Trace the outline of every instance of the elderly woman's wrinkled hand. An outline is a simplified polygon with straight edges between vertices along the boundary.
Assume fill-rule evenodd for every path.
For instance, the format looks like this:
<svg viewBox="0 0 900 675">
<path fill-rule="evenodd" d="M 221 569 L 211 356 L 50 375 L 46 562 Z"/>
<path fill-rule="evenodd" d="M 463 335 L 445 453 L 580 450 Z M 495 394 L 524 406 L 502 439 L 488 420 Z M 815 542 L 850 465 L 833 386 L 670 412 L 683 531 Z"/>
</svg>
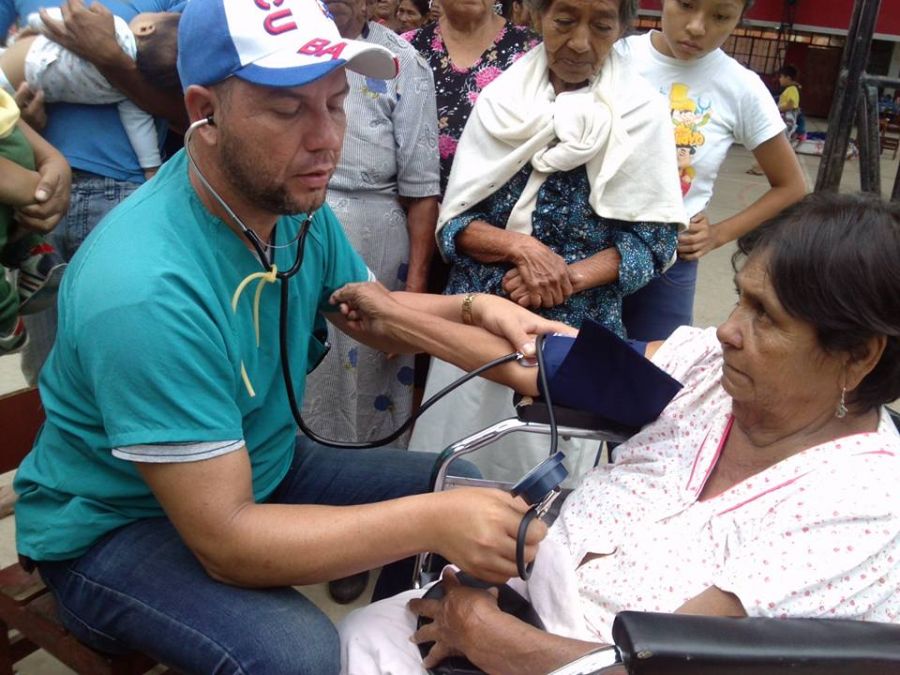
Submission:
<svg viewBox="0 0 900 675">
<path fill-rule="evenodd" d="M 96 65 L 110 65 L 122 62 L 127 56 L 116 41 L 114 20 L 112 12 L 98 2 L 93 2 L 89 7 L 81 0 L 68 0 L 61 5 L 62 21 L 53 20 L 43 8 L 39 11 L 45 26 L 44 32 L 47 37 L 86 60 Z"/>
<path fill-rule="evenodd" d="M 483 624 L 487 616 L 501 613 L 497 603 L 497 590 L 493 588 L 489 590 L 472 588 L 461 585 L 454 572 L 448 570 L 443 576 L 445 595 L 441 600 L 423 599 L 413 599 L 408 604 L 408 609 L 418 615 L 431 619 L 433 621 L 418 629 L 410 639 L 417 644 L 431 642 L 435 643 L 423 661 L 424 668 L 432 668 L 448 657 L 464 654 L 472 627 Z"/>
<path fill-rule="evenodd" d="M 532 356 L 534 352 L 534 339 L 538 334 L 553 333 L 561 333 L 569 335 L 577 335 L 577 330 L 563 323 L 546 319 L 503 298 L 480 293 L 472 306 L 474 323 L 491 332 L 506 339 L 518 350 L 526 356 Z"/>
<path fill-rule="evenodd" d="M 507 273 L 503 280 L 503 288 L 517 304 L 527 307 L 539 307 L 550 308 L 564 303 L 574 292 L 569 276 L 568 267 L 564 259 L 534 237 L 523 237 L 521 246 L 516 249 L 514 259 L 515 269 Z"/>
</svg>

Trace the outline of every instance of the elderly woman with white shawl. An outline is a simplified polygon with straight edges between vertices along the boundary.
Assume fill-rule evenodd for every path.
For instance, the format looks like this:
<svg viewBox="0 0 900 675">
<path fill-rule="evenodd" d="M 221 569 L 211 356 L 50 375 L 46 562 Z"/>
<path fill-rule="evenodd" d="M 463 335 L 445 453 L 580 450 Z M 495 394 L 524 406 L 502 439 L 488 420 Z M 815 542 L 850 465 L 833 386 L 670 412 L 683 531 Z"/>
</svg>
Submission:
<svg viewBox="0 0 900 675">
<path fill-rule="evenodd" d="M 441 253 L 452 265 L 446 293 L 467 294 L 464 313 L 478 303 L 478 293 L 501 294 L 548 317 L 579 327 L 585 318 L 591 318 L 622 335 L 621 300 L 661 273 L 673 261 L 678 226 L 687 221 L 680 192 L 667 103 L 611 49 L 631 23 L 638 9 L 636 0 L 534 0 L 545 40 L 482 91 L 460 141 L 439 218 L 437 238 Z M 438 451 L 461 437 L 514 414 L 509 390 L 484 380 L 474 380 L 447 397 L 416 426 L 409 449 Z M 546 454 L 545 438 L 496 442 L 475 460 L 487 477 L 515 481 Z M 594 462 L 596 444 L 570 440 L 565 448 L 573 476 Z M 448 363 L 433 359 L 426 387 L 426 398 L 462 374 Z"/>
</svg>

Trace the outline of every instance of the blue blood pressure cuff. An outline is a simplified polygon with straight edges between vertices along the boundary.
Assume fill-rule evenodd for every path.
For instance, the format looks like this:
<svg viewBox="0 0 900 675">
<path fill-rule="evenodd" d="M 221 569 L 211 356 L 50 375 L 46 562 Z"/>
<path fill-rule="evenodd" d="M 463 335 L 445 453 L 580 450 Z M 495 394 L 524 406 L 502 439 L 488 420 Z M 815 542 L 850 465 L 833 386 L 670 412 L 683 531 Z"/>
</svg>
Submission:
<svg viewBox="0 0 900 675">
<path fill-rule="evenodd" d="M 588 319 L 583 323 L 577 337 L 553 334 L 545 337 L 541 348 L 552 404 L 592 413 L 614 424 L 637 429 L 656 419 L 683 386 L 644 356 L 646 343 L 624 340 L 595 321 Z"/>
</svg>

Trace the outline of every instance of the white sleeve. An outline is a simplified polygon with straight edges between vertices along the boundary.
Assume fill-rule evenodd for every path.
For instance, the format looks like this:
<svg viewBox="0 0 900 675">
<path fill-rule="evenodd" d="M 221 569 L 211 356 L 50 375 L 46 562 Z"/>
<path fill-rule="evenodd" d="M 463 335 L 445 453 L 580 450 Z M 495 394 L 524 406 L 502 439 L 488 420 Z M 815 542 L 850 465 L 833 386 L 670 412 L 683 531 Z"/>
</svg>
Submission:
<svg viewBox="0 0 900 675">
<path fill-rule="evenodd" d="M 812 471 L 806 484 L 770 510 L 754 532 L 740 532 L 729 541 L 727 558 L 714 584 L 722 590 L 736 594 L 750 616 L 777 617 L 790 616 L 897 621 L 900 614 L 900 515 L 892 506 L 896 504 L 896 484 L 890 477 L 898 477 L 895 458 L 873 456 L 857 457 L 853 460 L 875 462 L 880 471 L 861 472 L 859 479 L 853 467 L 843 466 L 828 472 Z M 880 473 L 888 480 L 875 478 Z"/>
<path fill-rule="evenodd" d="M 245 446 L 244 439 L 219 441 L 163 444 L 149 444 L 114 447 L 111 452 L 115 457 L 128 461 L 147 463 L 172 463 L 200 461 L 213 458 L 239 450 Z"/>
<path fill-rule="evenodd" d="M 150 114 L 145 112 L 129 99 L 124 99 L 117 105 L 121 121 L 142 169 L 158 168 L 162 163 L 159 148 L 159 140 L 154 119 Z"/>
<path fill-rule="evenodd" d="M 721 353 L 721 347 L 716 336 L 716 328 L 700 328 L 688 326 L 681 326 L 667 338 L 654 354 L 651 360 L 654 364 L 681 382 L 685 382 L 689 373 L 695 366 L 717 360 Z"/>
<path fill-rule="evenodd" d="M 738 120 L 734 130 L 735 139 L 751 151 L 764 142 L 784 132 L 786 128 L 774 99 L 757 74 L 746 70 L 746 76 L 743 80 L 743 86 L 737 98 L 739 107 L 738 114 Z"/>
</svg>

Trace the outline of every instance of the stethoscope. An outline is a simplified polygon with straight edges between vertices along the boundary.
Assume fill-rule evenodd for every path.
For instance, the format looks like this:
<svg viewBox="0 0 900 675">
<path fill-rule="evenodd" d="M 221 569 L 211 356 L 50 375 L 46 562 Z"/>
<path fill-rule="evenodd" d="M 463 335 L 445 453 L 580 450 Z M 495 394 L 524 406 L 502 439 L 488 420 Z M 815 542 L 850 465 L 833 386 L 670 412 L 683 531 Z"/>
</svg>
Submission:
<svg viewBox="0 0 900 675">
<path fill-rule="evenodd" d="M 322 437 L 305 424 L 296 398 L 288 355 L 287 337 L 288 333 L 289 298 L 287 281 L 298 273 L 303 263 L 306 239 L 314 214 L 306 216 L 294 241 L 278 246 L 264 243 L 254 231 L 248 227 L 211 185 L 199 167 L 192 153 L 191 142 L 194 132 L 205 124 L 215 126 L 214 116 L 210 115 L 193 122 L 184 134 L 185 153 L 191 168 L 206 191 L 216 201 L 251 244 L 257 254 L 265 273 L 280 281 L 279 330 L 279 347 L 282 375 L 291 413 L 300 430 L 310 439 L 325 446 L 343 449 L 372 449 L 384 446 L 401 437 L 423 413 L 456 388 L 487 371 L 502 364 L 525 359 L 525 355 L 520 352 L 513 352 L 493 360 L 465 374 L 423 402 L 413 414 L 391 434 L 383 438 L 365 442 L 344 442 Z M 517 569 L 523 579 L 529 579 L 532 566 L 524 564 L 524 542 L 528 525 L 534 518 L 543 516 L 567 473 L 561 466 L 562 454 L 557 452 L 558 434 L 542 353 L 543 334 L 536 337 L 536 352 L 538 371 L 548 412 L 550 431 L 550 450 L 548 459 L 530 471 L 512 490 L 514 495 L 523 497 L 531 506 L 520 524 L 517 539 Z M 297 246 L 294 262 L 286 271 L 278 271 L 266 249 L 287 247 L 293 244 Z M 536 492 L 533 486 L 536 482 L 540 486 Z"/>
<path fill-rule="evenodd" d="M 278 246 L 266 245 L 253 230 L 247 227 L 242 220 L 231 208 L 212 186 L 199 167 L 193 155 L 190 142 L 195 131 L 200 127 L 208 125 L 215 126 L 214 115 L 209 115 L 192 123 L 184 134 L 184 145 L 189 164 L 206 191 L 222 207 L 233 222 L 252 245 L 265 271 L 271 273 L 275 267 L 266 250 L 272 248 L 282 248 L 290 246 L 293 242 Z M 281 271 L 275 270 L 275 276 L 280 280 L 286 280 L 296 275 L 301 267 L 304 255 L 306 237 L 314 214 L 307 215 L 299 230 L 296 238 L 297 250 L 294 262 L 287 271 Z M 276 234 L 273 229 L 273 241 Z"/>
</svg>

